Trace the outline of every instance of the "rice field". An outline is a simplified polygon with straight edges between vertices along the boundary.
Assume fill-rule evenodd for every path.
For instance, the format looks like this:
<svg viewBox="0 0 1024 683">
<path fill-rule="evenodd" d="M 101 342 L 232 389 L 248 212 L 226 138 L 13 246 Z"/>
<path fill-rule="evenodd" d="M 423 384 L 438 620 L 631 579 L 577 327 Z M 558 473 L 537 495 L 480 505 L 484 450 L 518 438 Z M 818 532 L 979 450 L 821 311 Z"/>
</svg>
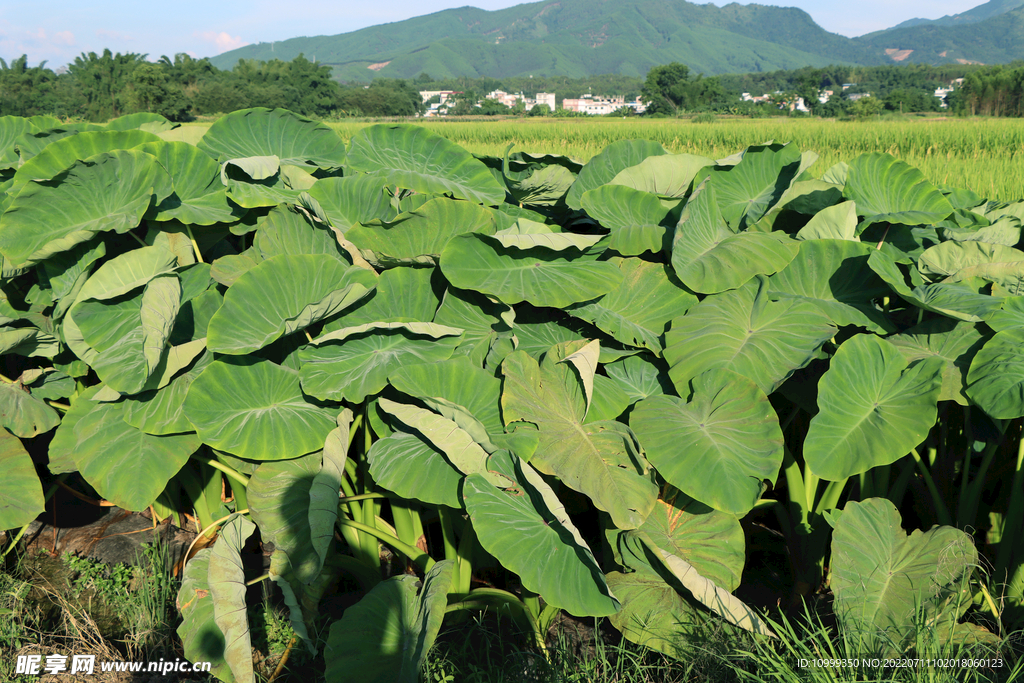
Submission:
<svg viewBox="0 0 1024 683">
<path fill-rule="evenodd" d="M 866 152 L 885 151 L 917 167 L 934 183 L 968 188 L 991 199 L 1011 200 L 1024 199 L 1024 120 L 1014 119 L 911 118 L 860 122 L 813 119 L 722 119 L 712 123 L 694 123 L 684 119 L 634 120 L 602 119 L 518 119 L 462 121 L 427 120 L 418 122 L 477 154 L 501 155 L 510 142 L 516 151 L 562 154 L 586 161 L 616 139 L 647 139 L 659 142 L 671 152 L 699 154 L 715 158 L 728 156 L 751 144 L 767 141 L 792 142 L 821 156 L 811 172 L 820 175 L 836 162 L 848 160 Z M 370 122 L 329 123 L 345 140 Z"/>
</svg>

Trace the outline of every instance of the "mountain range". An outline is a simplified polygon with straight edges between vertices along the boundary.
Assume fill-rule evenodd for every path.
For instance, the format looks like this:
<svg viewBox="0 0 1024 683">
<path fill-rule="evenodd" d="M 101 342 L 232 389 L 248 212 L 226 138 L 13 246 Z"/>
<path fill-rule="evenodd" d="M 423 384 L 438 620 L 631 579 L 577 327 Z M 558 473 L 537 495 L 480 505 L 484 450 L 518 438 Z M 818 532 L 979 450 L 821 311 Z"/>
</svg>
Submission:
<svg viewBox="0 0 1024 683">
<path fill-rule="evenodd" d="M 494 11 L 462 7 L 333 36 L 299 37 L 272 43 L 251 44 L 210 59 L 218 68 L 231 68 L 240 59 L 289 60 L 299 55 L 333 67 L 335 77 L 344 82 L 367 82 L 376 77 L 411 78 L 425 72 L 434 78 L 469 77 L 555 76 L 580 77 L 609 73 L 643 77 L 652 66 L 675 61 L 687 64 L 693 71 L 708 74 L 758 72 L 842 63 L 868 65 L 905 62 L 946 63 L 1002 63 L 1024 58 L 1024 0 L 992 0 L 964 13 L 935 20 L 914 19 L 886 30 L 851 39 L 823 29 L 803 10 L 753 4 L 701 5 L 679 0 L 543 0 Z"/>
</svg>

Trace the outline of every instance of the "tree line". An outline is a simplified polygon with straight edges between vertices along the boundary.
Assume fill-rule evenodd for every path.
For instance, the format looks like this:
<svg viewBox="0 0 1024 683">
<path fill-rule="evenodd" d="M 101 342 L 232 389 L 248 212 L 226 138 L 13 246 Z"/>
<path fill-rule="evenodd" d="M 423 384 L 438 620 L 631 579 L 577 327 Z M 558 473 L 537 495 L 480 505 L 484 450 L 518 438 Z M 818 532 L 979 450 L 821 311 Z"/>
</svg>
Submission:
<svg viewBox="0 0 1024 683">
<path fill-rule="evenodd" d="M 355 116 L 412 116 L 423 110 L 419 93 L 409 82 L 395 79 L 377 79 L 370 85 L 347 86 L 332 80 L 331 68 L 300 56 L 288 62 L 242 60 L 231 70 L 219 70 L 207 60 L 180 54 L 150 62 L 145 54 L 115 53 L 108 51 L 83 53 L 70 64 L 55 71 L 42 64 L 30 68 L 26 54 L 9 62 L 0 58 L 0 115 L 28 116 L 45 114 L 99 121 L 141 111 L 158 113 L 173 121 L 188 121 L 197 116 L 224 113 L 255 106 L 285 108 L 310 117 Z"/>
</svg>

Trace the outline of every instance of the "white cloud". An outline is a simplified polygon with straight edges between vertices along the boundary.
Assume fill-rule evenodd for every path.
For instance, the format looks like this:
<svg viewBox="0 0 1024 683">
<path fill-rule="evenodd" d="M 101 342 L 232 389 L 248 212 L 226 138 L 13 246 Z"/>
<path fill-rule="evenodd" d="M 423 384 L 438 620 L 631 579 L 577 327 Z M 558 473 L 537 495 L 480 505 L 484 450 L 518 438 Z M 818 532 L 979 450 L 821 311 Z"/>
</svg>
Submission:
<svg viewBox="0 0 1024 683">
<path fill-rule="evenodd" d="M 75 35 L 70 31 L 61 31 L 54 34 L 53 38 L 54 42 L 70 46 L 75 46 Z"/>
<path fill-rule="evenodd" d="M 217 48 L 219 53 L 235 49 L 249 44 L 249 42 L 244 40 L 239 36 L 232 36 L 226 32 L 204 31 L 206 32 L 196 32 L 194 35 L 206 41 L 214 44 Z"/>
</svg>

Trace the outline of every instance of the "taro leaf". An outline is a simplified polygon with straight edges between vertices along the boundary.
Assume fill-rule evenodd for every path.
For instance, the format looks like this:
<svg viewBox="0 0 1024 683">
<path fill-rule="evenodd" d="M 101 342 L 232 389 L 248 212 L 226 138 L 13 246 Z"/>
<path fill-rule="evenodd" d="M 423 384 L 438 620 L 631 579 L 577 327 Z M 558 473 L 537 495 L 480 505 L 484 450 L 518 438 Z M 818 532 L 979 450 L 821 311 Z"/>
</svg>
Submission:
<svg viewBox="0 0 1024 683">
<path fill-rule="evenodd" d="M 324 333 L 374 322 L 429 322 L 433 320 L 440 303 L 432 287 L 435 268 L 398 267 L 383 271 L 378 278 L 376 288 L 354 307 L 324 325 Z"/>
<path fill-rule="evenodd" d="M 305 215 L 286 205 L 279 205 L 271 210 L 267 215 L 259 221 L 256 235 L 253 241 L 253 246 L 264 260 L 280 255 L 304 255 L 321 254 L 328 255 L 350 266 L 352 260 L 340 247 L 333 232 L 326 228 L 316 226 Z"/>
<path fill-rule="evenodd" d="M 0 383 L 0 429 L 6 429 L 18 437 L 31 438 L 50 431 L 60 423 L 60 418 L 56 411 L 45 403 L 41 398 L 32 395 L 19 380 L 12 384 Z M 14 527 L 1 527 L 5 529 Z"/>
<path fill-rule="evenodd" d="M 492 235 L 497 231 L 499 214 L 494 210 L 474 204 L 441 197 L 430 200 L 412 212 L 401 214 L 388 224 L 371 224 L 355 225 L 346 233 L 346 237 L 362 250 L 367 258 L 379 264 L 395 264 L 434 263 L 449 240 L 457 235 L 475 232 Z"/>
<path fill-rule="evenodd" d="M 247 209 L 274 206 L 281 203 L 297 204 L 303 192 L 309 189 L 315 182 L 315 178 L 298 167 L 285 165 L 277 166 L 278 157 L 251 157 L 240 159 L 230 159 L 222 165 L 221 182 L 227 186 L 228 195 L 231 201 Z"/>
<path fill-rule="evenodd" d="M 74 431 L 75 425 L 95 407 L 93 399 L 105 386 L 100 384 L 87 388 L 71 400 L 71 408 L 65 414 L 58 427 L 50 444 L 47 455 L 48 459 L 47 468 L 53 475 L 73 472 L 78 469 L 73 458 L 77 445 L 77 438 Z"/>
<path fill-rule="evenodd" d="M 979 559 L 971 537 L 956 528 L 943 526 L 924 532 L 915 529 L 909 536 L 902 530 L 900 513 L 890 501 L 880 498 L 872 498 L 862 502 L 848 502 L 835 527 L 832 540 L 831 586 L 835 596 L 835 611 L 841 625 L 848 633 L 887 648 L 901 650 L 919 631 L 922 619 L 931 625 L 941 618 L 943 609 L 949 610 L 948 601 L 965 587 Z"/>
<path fill-rule="evenodd" d="M 669 500 L 659 500 L 653 512 L 639 529 L 655 545 L 662 550 L 684 560 L 696 568 L 701 575 L 728 591 L 733 591 L 739 586 L 745 560 L 744 535 L 738 517 L 717 511 L 677 491 L 673 491 Z"/>
<path fill-rule="evenodd" d="M 389 374 L 408 364 L 441 361 L 450 358 L 460 339 L 461 330 L 430 323 L 371 323 L 332 332 L 316 338 L 312 345 L 300 349 L 302 391 L 322 400 L 346 400 L 356 404 L 386 387 Z"/>
<path fill-rule="evenodd" d="M 16 197 L 0 219 L 0 252 L 17 266 L 38 262 L 90 239 L 97 233 L 112 230 L 121 234 L 137 227 L 153 201 L 160 202 L 171 193 L 171 178 L 153 156 L 134 150 L 127 150 L 101 154 L 76 163 L 52 181 L 27 184 Z"/>
<path fill-rule="evenodd" d="M 104 302 L 89 299 L 75 306 L 65 323 L 65 330 L 69 346 L 84 360 L 90 364 L 101 380 L 120 393 L 133 394 L 141 391 L 149 377 L 150 370 L 144 353 L 145 333 L 141 318 L 143 294 L 131 295 Z M 81 354 L 67 333 L 73 323 L 77 325 L 89 353 Z"/>
<path fill-rule="evenodd" d="M 283 336 L 305 328 L 338 312 L 365 296 L 376 285 L 376 278 L 369 272 L 324 254 L 275 256 L 257 265 L 238 278 L 225 295 L 224 302 L 210 322 L 208 330 L 208 348 L 214 352 L 239 355 L 255 351 Z"/>
<path fill-rule="evenodd" d="M 425 659 L 441 627 L 455 566 L 454 560 L 446 560 L 435 564 L 423 579 L 421 589 L 418 577 L 407 575 L 392 578 L 377 585 L 356 604 L 346 609 L 341 619 L 331 625 L 324 653 L 327 664 L 325 675 L 327 683 L 345 683 L 355 680 L 367 683 L 418 683 Z"/>
<path fill-rule="evenodd" d="M 997 313 L 985 321 L 987 326 L 998 332 L 1017 327 L 1024 327 L 1024 296 L 1009 296 L 1003 299 L 1001 310 Z"/>
<path fill-rule="evenodd" d="M 243 516 L 235 516 L 221 528 L 217 543 L 213 546 L 209 558 L 208 580 L 210 593 L 213 602 L 214 622 L 224 638 L 224 658 L 236 680 L 241 681 L 254 681 L 250 633 L 245 601 L 246 582 L 240 553 L 243 545 L 257 527 Z"/>
<path fill-rule="evenodd" d="M 211 277 L 218 283 L 226 287 L 230 287 L 242 276 L 261 262 L 263 258 L 255 248 L 250 248 L 238 254 L 229 254 L 216 259 L 211 266 Z"/>
<path fill-rule="evenodd" d="M 20 528 L 28 524 L 45 510 L 45 502 L 40 482 L 31 458 L 18 438 L 0 428 L 0 461 L 4 475 L 4 480 L 0 488 L 0 529 L 7 530 Z"/>
<path fill-rule="evenodd" d="M 647 262 L 636 258 L 625 259 L 614 257 L 607 261 L 614 264 L 622 274 L 622 283 L 618 289 L 592 302 L 572 306 L 567 311 L 570 315 L 590 322 L 616 340 L 628 346 L 644 347 L 659 355 L 662 349 L 662 337 L 670 320 L 683 315 L 698 299 L 676 282 L 672 274 L 663 264 Z"/>
<path fill-rule="evenodd" d="M 788 229 L 792 220 L 793 226 L 802 225 L 806 218 L 800 218 L 799 214 L 812 219 L 843 200 L 841 187 L 818 180 L 812 179 L 793 182 L 777 203 L 751 228 L 757 230 L 767 232 L 780 229 Z M 857 222 L 855 212 L 850 218 L 853 222 L 855 229 Z"/>
<path fill-rule="evenodd" d="M 689 380 L 710 369 L 721 367 L 748 377 L 766 394 L 773 392 L 797 370 L 807 365 L 816 357 L 824 342 L 833 337 L 836 329 L 825 315 L 812 303 L 798 300 L 770 301 L 768 294 L 769 280 L 760 276 L 739 289 L 707 298 L 695 306 L 684 316 L 673 321 L 666 335 L 665 359 L 670 364 L 669 375 L 679 394 L 687 396 Z"/>
<path fill-rule="evenodd" d="M 503 247 L 510 247 L 522 251 L 537 248 L 541 248 L 553 251 L 565 251 L 571 249 L 585 251 L 599 242 L 603 239 L 604 235 L 589 235 L 554 231 L 546 224 L 538 224 L 526 225 L 525 219 L 520 219 L 515 225 L 508 229 L 502 230 L 493 235 L 493 239 Z"/>
<path fill-rule="evenodd" d="M 879 250 L 872 250 L 867 263 L 901 298 L 915 306 L 952 318 L 969 322 L 980 322 L 997 313 L 1001 305 L 1000 298 L 980 293 L 964 284 L 938 283 L 916 287 L 912 290 L 906 283 L 904 276 L 892 257 Z"/>
<path fill-rule="evenodd" d="M 656 396 L 638 402 L 630 417 L 630 422 L 650 461 L 667 481 L 691 497 L 718 510 L 742 516 L 752 508 L 764 489 L 764 479 L 774 483 L 783 459 L 783 439 L 777 416 L 766 396 L 752 381 L 726 370 L 716 368 L 693 379 L 693 395 L 688 403 L 674 396 Z M 692 476 L 699 470 L 701 477 Z"/>
<path fill-rule="evenodd" d="M 387 191 L 387 179 L 372 175 L 355 175 L 341 178 L 333 177 L 319 180 L 307 191 L 311 198 L 317 201 L 331 226 L 344 233 L 353 226 L 362 223 L 378 220 L 387 222 L 393 220 L 397 213 L 391 205 L 391 196 Z"/>
<path fill-rule="evenodd" d="M 65 297 L 71 298 L 70 294 L 75 293 L 76 287 L 81 288 L 79 282 L 82 276 L 87 274 L 95 263 L 106 255 L 106 246 L 104 242 L 96 240 L 80 244 L 69 251 L 55 255 L 43 262 L 42 267 L 53 291 L 54 301 L 61 301 L 64 311 L 73 301 L 62 302 Z M 61 317 L 55 314 L 54 317 Z"/>
<path fill-rule="evenodd" d="M 464 501 L 481 546 L 505 567 L 519 576 L 525 588 L 543 596 L 547 603 L 559 607 L 576 616 L 607 616 L 618 611 L 619 603 L 610 592 L 596 560 L 551 489 L 531 467 L 506 451 L 498 451 L 489 459 L 488 469 L 513 481 L 512 487 L 496 488 L 481 474 L 467 476 L 463 488 Z"/>
<path fill-rule="evenodd" d="M 503 419 L 507 427 L 514 427 L 517 422 L 524 422 L 535 426 L 538 431 L 539 445 L 532 461 L 542 473 L 556 475 L 563 484 L 590 497 L 598 508 L 609 513 L 618 529 L 637 528 L 650 512 L 657 496 L 657 488 L 651 478 L 647 463 L 636 443 L 633 434 L 621 423 L 610 421 L 583 423 L 588 406 L 584 388 L 570 365 L 561 361 L 585 346 L 585 342 L 573 342 L 553 347 L 539 364 L 524 351 L 518 350 L 509 355 L 502 364 L 504 380 L 501 403 Z"/>
<path fill-rule="evenodd" d="M 462 507 L 458 489 L 464 476 L 450 464 L 439 450 L 410 432 L 398 431 L 373 443 L 367 457 L 370 475 L 377 484 L 405 498 L 412 498 L 429 504 L 444 505 L 455 509 Z M 409 472 L 415 472 L 415 476 L 409 476 Z"/>
<path fill-rule="evenodd" d="M 492 434 L 501 434 L 504 429 L 499 408 L 501 387 L 501 381 L 492 374 L 476 366 L 464 355 L 445 361 L 407 365 L 389 375 L 390 383 L 401 392 L 422 400 L 430 407 L 444 415 L 443 403 L 462 408 Z M 453 412 L 445 416 L 460 422 Z M 468 427 L 460 424 L 464 430 Z"/>
<path fill-rule="evenodd" d="M 272 573 L 279 575 L 292 575 L 303 584 L 313 582 L 321 568 L 321 559 L 313 547 L 309 518 L 311 511 L 311 489 L 314 479 L 321 469 L 322 456 L 319 451 L 299 458 L 262 463 L 252 475 L 246 489 L 248 504 L 253 519 L 259 527 L 262 539 L 275 545 L 275 556 Z M 337 511 L 338 490 L 334 490 L 332 503 Z"/>
<path fill-rule="evenodd" d="M 948 241 L 929 248 L 919 257 L 917 265 L 922 275 L 932 280 L 937 280 L 951 276 L 966 269 L 973 269 L 980 266 L 991 268 L 995 266 L 1012 266 L 1019 272 L 1024 263 L 1024 253 L 1011 247 L 980 242 L 956 242 Z"/>
<path fill-rule="evenodd" d="M 668 153 L 659 143 L 643 140 L 620 140 L 610 144 L 594 157 L 581 169 L 577 178 L 566 194 L 566 204 L 573 209 L 582 209 L 582 194 L 610 182 L 622 170 L 635 166 L 651 156 L 664 155 Z"/>
<path fill-rule="evenodd" d="M 213 354 L 205 353 L 188 371 L 171 379 L 163 387 L 157 381 L 157 390 L 150 390 L 124 400 L 124 418 L 127 423 L 149 434 L 162 435 L 189 432 L 194 430 L 184 413 L 184 401 L 189 388 L 197 376 L 212 362 Z M 172 375 L 195 360 L 190 351 L 196 348 L 201 354 L 205 345 L 192 343 L 193 349 L 184 349 L 179 346 L 180 359 L 174 359 L 171 366 L 165 366 L 163 374 Z"/>
<path fill-rule="evenodd" d="M 449 289 L 445 293 L 444 298 L 434 317 L 435 323 L 465 330 L 462 339 L 455 353 L 469 356 L 476 366 L 492 368 L 497 366 L 505 356 L 512 351 L 510 322 L 515 316 L 511 308 L 491 301 L 484 296 L 474 292 Z M 494 363 L 488 363 L 489 359 L 493 359 Z"/>
<path fill-rule="evenodd" d="M 214 621 L 214 608 L 209 585 L 209 565 L 212 549 L 205 548 L 198 551 L 184 567 L 181 585 L 177 595 L 176 604 L 183 618 L 176 632 L 181 641 L 185 658 L 193 662 L 211 662 L 211 671 L 218 679 L 227 683 L 234 683 L 235 679 L 225 659 L 225 641 L 223 633 Z"/>
<path fill-rule="evenodd" d="M 21 135 L 39 131 L 31 121 L 23 117 L 17 116 L 1 116 L 0 121 L 0 170 L 16 169 L 19 163 L 19 159 L 15 147 L 16 141 Z M 59 125 L 56 119 L 52 125 Z"/>
<path fill-rule="evenodd" d="M 176 128 L 179 124 L 172 123 L 162 115 L 148 112 L 138 112 L 118 117 L 110 121 L 105 125 L 105 129 L 113 131 L 136 130 L 136 129 L 154 133 L 164 132 Z"/>
<path fill-rule="evenodd" d="M 805 461 L 813 473 L 826 480 L 840 481 L 878 466 L 890 465 L 920 444 L 935 423 L 937 412 L 936 405 L 941 387 L 944 361 L 937 357 L 925 358 L 911 365 L 894 346 L 870 334 L 860 334 L 844 342 L 831 361 L 830 367 L 818 384 L 818 404 L 820 411 L 811 421 L 804 444 Z"/>
<path fill-rule="evenodd" d="M 86 282 L 77 296 L 77 301 L 84 301 L 89 299 L 106 300 L 119 297 L 145 285 L 156 277 L 173 272 L 177 264 L 175 255 L 167 249 L 157 246 L 151 246 L 132 250 L 106 261 Z"/>
<path fill-rule="evenodd" d="M 814 215 L 796 234 L 796 238 L 802 240 L 832 239 L 854 241 L 860 241 L 856 234 L 856 229 L 858 225 L 856 202 L 846 201 L 826 208 Z"/>
<path fill-rule="evenodd" d="M 523 250 L 503 246 L 491 237 L 475 234 L 467 234 L 451 239 L 441 254 L 441 268 L 446 278 L 456 287 L 472 290 L 495 297 L 507 305 L 527 301 L 533 305 L 562 308 L 571 304 L 590 300 L 608 293 L 621 285 L 622 275 L 614 264 L 597 260 L 598 253 L 555 252 L 542 248 Z"/>
<path fill-rule="evenodd" d="M 345 144 L 333 130 L 322 123 L 316 122 L 284 109 L 253 108 L 234 112 L 218 119 L 207 131 L 197 147 L 223 163 L 230 159 L 260 156 L 277 156 L 281 163 L 300 167 L 311 171 L 317 168 L 332 170 L 341 167 L 345 159 Z"/>
<path fill-rule="evenodd" d="M 991 417 L 998 419 L 1013 419 L 1024 415 L 1024 356 L 1020 351 L 1024 342 L 1024 327 L 1012 327 L 999 332 L 984 344 L 975 356 L 968 373 L 966 393 L 973 403 L 979 406 Z"/>
<path fill-rule="evenodd" d="M 776 273 L 791 262 L 798 252 L 799 244 L 784 234 L 753 232 L 737 233 L 727 225 L 718 207 L 715 185 L 705 181 L 692 195 L 678 223 L 672 245 L 672 266 L 680 280 L 693 291 L 709 294 L 739 287 L 756 275 Z"/>
<path fill-rule="evenodd" d="M 204 443 L 212 447 L 244 458 L 261 461 L 290 459 L 322 448 L 327 435 L 335 426 L 335 419 L 330 411 L 307 402 L 302 393 L 297 373 L 269 362 L 253 362 L 247 365 L 215 361 L 193 381 L 184 401 L 185 415 L 195 427 Z"/>
<path fill-rule="evenodd" d="M 189 456 L 199 448 L 200 442 L 195 434 L 156 436 L 146 434 L 124 422 L 124 404 L 95 402 L 93 407 L 74 424 L 74 443 L 67 444 L 74 449 L 71 456 L 82 476 L 102 497 L 127 510 L 142 511 L 154 502 L 164 489 L 171 478 L 183 467 Z M 55 444 L 51 444 L 51 451 L 55 450 Z"/>
<path fill-rule="evenodd" d="M 0 328 L 0 355 L 15 355 L 52 358 L 58 354 L 60 350 L 59 339 L 36 328 Z"/>
<path fill-rule="evenodd" d="M 945 280 L 942 284 L 953 284 L 974 279 L 992 283 L 992 299 L 996 300 L 1000 297 L 1007 296 L 1019 296 L 1024 294 L 1024 261 L 1012 261 L 1008 262 L 981 264 L 965 268 Z M 989 322 L 988 314 L 985 314 L 985 321 Z"/>
<path fill-rule="evenodd" d="M 337 427 L 329 433 L 325 441 L 320 468 L 314 477 L 309 492 L 309 510 L 308 519 L 312 546 L 319 560 L 318 571 L 322 570 L 328 560 L 330 547 L 338 514 L 338 499 L 348 454 L 353 417 L 352 410 L 345 408 L 337 417 Z"/>
<path fill-rule="evenodd" d="M 426 194 L 450 194 L 454 197 L 488 205 L 498 204 L 504 201 L 505 189 L 484 164 L 456 144 L 421 126 L 408 124 L 377 124 L 362 129 L 351 137 L 347 165 L 349 169 L 375 174 L 402 188 Z"/>
<path fill-rule="evenodd" d="M 902 225 L 932 225 L 948 217 L 953 211 L 953 207 L 937 188 L 927 181 L 919 170 L 887 153 L 877 152 L 862 155 L 849 162 L 848 176 L 843 196 L 856 202 L 858 212 L 865 217 L 866 222 L 876 223 L 883 222 Z"/>
<path fill-rule="evenodd" d="M 679 202 L 665 202 L 656 195 L 640 191 L 621 185 L 603 185 L 584 194 L 581 200 L 584 210 L 604 227 L 610 229 L 609 248 L 627 256 L 640 255 L 647 251 L 657 253 L 663 250 L 668 229 L 666 224 L 674 224 L 678 219 L 673 219 Z M 650 157 L 650 159 L 658 159 L 666 157 Z"/>
<path fill-rule="evenodd" d="M 666 155 L 649 156 L 638 164 L 622 170 L 611 179 L 607 184 L 626 186 L 635 190 L 671 198 L 681 198 L 687 195 L 695 178 L 703 168 L 714 166 L 714 160 L 702 156 L 687 154 L 664 154 Z"/>
<path fill-rule="evenodd" d="M 895 331 L 893 323 L 874 305 L 873 301 L 890 295 L 890 288 L 868 267 L 868 258 L 872 248 L 868 245 L 837 239 L 815 239 L 801 242 L 799 252 L 789 266 L 769 278 L 769 296 L 776 300 L 792 300 L 809 302 L 815 305 L 839 327 L 855 325 L 883 334 Z"/>
<path fill-rule="evenodd" d="M 435 413 L 417 406 L 395 402 L 381 397 L 378 404 L 383 411 L 392 417 L 392 426 L 397 421 L 420 435 L 435 448 L 441 451 L 452 465 L 464 474 L 481 474 L 495 486 L 507 486 L 508 480 L 487 471 L 486 464 L 488 453 L 470 434 L 455 422 Z"/>
<path fill-rule="evenodd" d="M 632 404 L 649 397 L 660 395 L 672 390 L 670 380 L 660 367 L 642 356 L 642 355 L 627 357 L 604 366 L 607 377 L 616 383 L 627 395 L 628 401 Z"/>
<path fill-rule="evenodd" d="M 650 568 L 644 567 L 630 573 L 612 572 L 605 576 L 609 588 L 621 602 L 621 610 L 610 616 L 609 621 L 630 641 L 664 653 L 670 656 L 685 660 L 685 648 L 683 644 L 690 627 L 695 627 L 701 623 L 701 619 L 695 608 L 681 595 L 679 590 Z"/>
<path fill-rule="evenodd" d="M 533 155 L 526 153 L 508 154 L 514 145 L 510 144 L 505 153 L 502 165 L 502 176 L 514 203 L 519 204 L 552 206 L 556 204 L 562 199 L 580 171 L 582 165 L 567 157 L 554 155 Z"/>
<path fill-rule="evenodd" d="M 91 131 L 63 138 L 49 145 L 37 155 L 25 162 L 18 170 L 14 178 L 16 186 L 35 180 L 50 180 L 80 160 L 86 159 L 98 154 L 130 149 L 148 143 L 161 141 L 155 135 L 136 130 L 119 132 L 105 131 Z"/>
<path fill-rule="evenodd" d="M 180 308 L 181 290 L 180 281 L 176 275 L 164 275 L 153 279 L 145 287 L 142 298 L 140 315 L 143 334 L 143 354 L 145 358 L 147 379 L 155 371 L 165 356 L 165 348 Z"/>
<path fill-rule="evenodd" d="M 947 318 L 936 318 L 924 322 L 899 334 L 885 339 L 898 348 L 908 363 L 931 357 L 938 357 L 943 361 L 942 380 L 938 401 L 951 400 L 965 406 L 969 404 L 966 393 L 968 370 L 977 352 L 990 337 L 973 324 L 951 320 Z"/>
<path fill-rule="evenodd" d="M 739 163 L 712 169 L 709 182 L 714 188 L 713 195 L 725 222 L 735 230 L 743 230 L 760 220 L 782 197 L 801 171 L 801 151 L 794 145 L 767 144 L 750 146 L 743 151 Z"/>
<path fill-rule="evenodd" d="M 174 192 L 150 210 L 148 217 L 157 221 L 179 220 L 182 224 L 206 226 L 237 221 L 246 211 L 229 201 L 226 188 L 220 179 L 220 165 L 212 158 L 192 145 L 184 142 L 159 142 L 142 145 L 139 150 L 154 155 L 171 176 Z"/>
</svg>

